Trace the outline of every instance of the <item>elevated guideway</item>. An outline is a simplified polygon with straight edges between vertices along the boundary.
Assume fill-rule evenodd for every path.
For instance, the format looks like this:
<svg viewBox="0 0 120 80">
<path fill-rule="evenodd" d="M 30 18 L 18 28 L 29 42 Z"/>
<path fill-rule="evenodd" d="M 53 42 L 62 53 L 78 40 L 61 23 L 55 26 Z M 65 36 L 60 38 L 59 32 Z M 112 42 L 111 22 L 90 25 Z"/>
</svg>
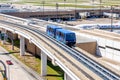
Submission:
<svg viewBox="0 0 120 80">
<path fill-rule="evenodd" d="M 73 70 L 71 71 L 73 72 L 78 76 L 80 77 L 78 79 L 76 78 L 75 77 L 76 76 L 70 75 L 74 77 L 72 79 L 75 80 L 73 79 L 77 80 L 81 79 L 86 79 L 86 80 L 90 78 L 90 79 L 94 79 L 95 78 L 91 76 L 96 76 L 97 80 L 98 79 L 102 79 L 99 77 L 97 77 L 98 76 L 91 71 L 83 66 L 83 64 L 79 63 L 80 62 L 75 60 L 77 59 L 75 59 L 67 53 L 68 51 L 68 50 L 66 51 L 57 46 L 58 44 L 59 46 L 58 41 L 56 44 L 52 44 L 50 40 L 49 42 L 48 40 L 43 38 L 42 40 L 40 37 L 40 31 L 37 31 L 38 34 L 37 35 L 35 31 L 35 34 L 30 34 L 28 29 L 27 31 L 26 28 L 21 29 L 21 28 L 19 30 L 19 28 L 15 28 L 19 25 L 16 26 L 12 24 L 12 25 L 10 25 L 10 22 L 8 26 L 10 28 L 10 26 L 13 26 L 11 27 L 12 29 L 16 29 L 18 30 L 23 32 L 21 33 L 25 32 L 23 33 L 29 34 L 29 37 L 32 36 L 31 39 L 32 40 L 35 40 L 33 41 L 32 41 L 33 43 L 39 46 L 39 44 L 44 45 L 44 47 L 48 49 L 50 53 L 47 52 L 46 54 L 52 59 L 54 58 L 54 56 L 58 58 L 56 58 L 55 59 L 55 64 L 56 64 L 62 68 L 62 69 L 66 71 L 68 69 L 64 68 L 67 67 L 69 69 L 66 73 L 70 74 L 69 70 Z M 60 63 L 56 61 L 59 59 L 61 62 L 62 60 L 62 64 L 58 64 Z M 6 27 L 7 29 L 7 25 L 6 24 L 4 25 L 1 24 L 1 25 Z M 84 69 L 88 71 L 87 73 L 83 71 Z M 35 41 L 37 41 L 37 43 L 34 42 Z M 18 33 L 17 31 L 14 32 Z M 21 27 L 20 25 L 19 24 L 20 28 Z M 64 63 L 65 67 L 63 65 Z M 26 37 L 28 37 L 27 35 Z M 84 72 L 84 76 L 83 74 Z M 34 37 L 35 36 L 37 37 Z"/>
<path fill-rule="evenodd" d="M 61 67 L 65 72 L 66 73 L 68 74 L 66 75 L 72 76 L 70 77 L 74 80 L 84 79 L 88 80 L 86 79 L 95 79 L 93 78 L 101 80 L 102 79 L 120 79 L 119 76 L 119 75 L 113 73 L 105 68 L 101 66 L 96 62 L 90 59 L 84 55 L 77 51 L 73 49 L 66 46 L 67 45 L 62 44 L 59 42 L 47 36 L 42 31 L 38 30 L 37 29 L 33 27 L 27 26 L 22 25 L 10 22 L 2 21 L 1 19 L 0 23 L 1 25 L 0 27 L 5 29 L 19 34 L 23 36 L 28 39 L 37 46 L 46 54 L 54 61 L 54 63 Z M 27 34 L 24 34 L 25 33 Z M 86 71 L 83 71 L 84 70 Z"/>
</svg>

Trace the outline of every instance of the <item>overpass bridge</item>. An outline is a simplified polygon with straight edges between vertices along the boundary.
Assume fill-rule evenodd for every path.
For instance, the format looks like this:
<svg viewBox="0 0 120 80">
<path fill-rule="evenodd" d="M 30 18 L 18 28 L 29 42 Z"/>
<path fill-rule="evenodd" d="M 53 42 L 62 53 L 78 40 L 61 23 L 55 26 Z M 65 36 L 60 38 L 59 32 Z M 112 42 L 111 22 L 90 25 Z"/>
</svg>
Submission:
<svg viewBox="0 0 120 80">
<path fill-rule="evenodd" d="M 98 80 L 107 79 L 114 79 L 118 80 L 120 79 L 119 74 L 112 72 L 114 71 L 108 70 L 97 62 L 84 55 L 80 52 L 61 43 L 52 38 L 48 37 L 45 33 L 37 28 L 31 26 L 25 25 L 21 25 L 21 23 L 24 24 L 28 20 L 19 18 L 6 15 L 1 14 L 0 17 L 0 26 L 1 28 L 12 32 L 12 33 L 16 33 L 20 35 L 20 56 L 25 55 L 25 44 L 24 39 L 27 38 L 30 42 L 35 44 L 35 45 L 41 49 L 42 69 L 41 75 L 44 76 L 46 76 L 47 72 L 46 74 L 47 69 L 46 71 L 47 60 L 47 56 L 51 58 L 54 65 L 57 65 L 61 67 L 65 73 L 65 80 L 78 80 L 82 79 L 86 80 L 91 79 L 100 79 Z M 8 21 L 4 21 L 8 18 L 13 19 L 16 21 L 21 22 L 20 24 L 14 22 Z"/>
</svg>

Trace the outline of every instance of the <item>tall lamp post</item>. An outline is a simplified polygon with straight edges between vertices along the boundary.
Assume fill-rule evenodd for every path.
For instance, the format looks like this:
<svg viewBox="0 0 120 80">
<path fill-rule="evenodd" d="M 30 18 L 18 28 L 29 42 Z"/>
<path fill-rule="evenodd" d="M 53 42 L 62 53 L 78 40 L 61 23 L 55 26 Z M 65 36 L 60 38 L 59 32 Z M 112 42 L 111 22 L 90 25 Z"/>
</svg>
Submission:
<svg viewBox="0 0 120 80">
<path fill-rule="evenodd" d="M 94 6 L 94 0 L 92 0 L 92 9 L 93 7 L 92 12 L 92 17 L 95 17 L 95 13 Z M 91 14 L 90 15 L 91 17 Z"/>
<path fill-rule="evenodd" d="M 102 1 L 103 0 L 99 0 L 100 6 L 100 17 L 102 14 L 101 5 Z"/>
<path fill-rule="evenodd" d="M 92 0 L 92 5 L 94 10 L 94 0 Z"/>
<path fill-rule="evenodd" d="M 75 0 L 75 19 L 76 17 L 76 12 L 77 4 L 77 0 Z"/>
<path fill-rule="evenodd" d="M 64 0 L 64 11 L 65 9 L 65 4 L 66 0 Z"/>
<path fill-rule="evenodd" d="M 58 8 L 59 6 L 57 2 L 56 5 L 57 15 L 56 16 L 58 20 Z"/>
<path fill-rule="evenodd" d="M 64 12 L 65 10 L 65 4 L 66 0 L 64 0 Z M 64 17 L 63 15 L 63 19 L 64 21 Z"/>
<path fill-rule="evenodd" d="M 111 6 L 111 11 L 110 9 L 111 15 L 111 33 L 113 30 L 112 25 L 113 27 L 113 6 Z"/>
<path fill-rule="evenodd" d="M 43 7 L 43 16 L 42 16 L 44 20 L 44 7 L 45 1 L 42 1 Z"/>
</svg>

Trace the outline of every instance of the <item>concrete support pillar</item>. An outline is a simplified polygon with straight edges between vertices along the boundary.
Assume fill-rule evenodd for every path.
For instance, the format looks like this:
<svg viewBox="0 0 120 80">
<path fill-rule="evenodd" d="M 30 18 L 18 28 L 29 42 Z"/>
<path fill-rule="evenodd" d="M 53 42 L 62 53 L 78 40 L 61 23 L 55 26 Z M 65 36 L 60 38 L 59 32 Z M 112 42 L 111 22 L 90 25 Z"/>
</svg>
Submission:
<svg viewBox="0 0 120 80">
<path fill-rule="evenodd" d="M 65 72 L 64 74 L 64 80 L 72 80 L 70 76 L 68 76 Z"/>
<path fill-rule="evenodd" d="M 4 44 L 6 42 L 7 38 L 8 37 L 6 33 L 4 33 Z"/>
<path fill-rule="evenodd" d="M 41 76 L 46 76 L 47 74 L 47 55 L 45 53 L 44 54 L 42 50 L 41 52 Z"/>
<path fill-rule="evenodd" d="M 11 39 L 12 47 L 11 45 L 11 50 L 14 50 L 14 33 L 12 33 L 12 35 L 10 39 Z"/>
<path fill-rule="evenodd" d="M 7 37 L 6 30 L 4 29 L 2 29 L 1 33 L 3 34 L 3 38 L 5 39 L 2 40 L 2 44 L 5 44 Z"/>
<path fill-rule="evenodd" d="M 25 54 L 25 38 L 22 36 L 20 36 L 20 56 L 26 55 Z"/>
<path fill-rule="evenodd" d="M 11 50 L 14 50 L 14 41 L 15 40 L 11 39 L 12 45 Z"/>
</svg>

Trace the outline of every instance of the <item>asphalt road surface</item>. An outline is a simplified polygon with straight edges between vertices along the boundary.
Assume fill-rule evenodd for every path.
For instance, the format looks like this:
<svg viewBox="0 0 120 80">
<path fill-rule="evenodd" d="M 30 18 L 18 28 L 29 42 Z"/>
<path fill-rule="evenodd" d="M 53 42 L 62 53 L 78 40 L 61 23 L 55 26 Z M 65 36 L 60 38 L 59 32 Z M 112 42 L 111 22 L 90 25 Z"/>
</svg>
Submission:
<svg viewBox="0 0 120 80">
<path fill-rule="evenodd" d="M 33 76 L 24 69 L 22 68 L 20 64 L 19 64 L 15 61 L 14 60 L 14 59 L 9 56 L 7 51 L 3 48 L 0 46 L 0 60 L 2 60 L 5 64 L 7 68 L 7 72 L 8 80 L 39 80 L 33 77 L 35 76 Z M 14 64 L 12 65 L 8 65 L 6 62 L 6 60 L 12 60 L 10 61 Z M 0 68 L 2 65 L 3 64 L 0 64 Z"/>
</svg>

